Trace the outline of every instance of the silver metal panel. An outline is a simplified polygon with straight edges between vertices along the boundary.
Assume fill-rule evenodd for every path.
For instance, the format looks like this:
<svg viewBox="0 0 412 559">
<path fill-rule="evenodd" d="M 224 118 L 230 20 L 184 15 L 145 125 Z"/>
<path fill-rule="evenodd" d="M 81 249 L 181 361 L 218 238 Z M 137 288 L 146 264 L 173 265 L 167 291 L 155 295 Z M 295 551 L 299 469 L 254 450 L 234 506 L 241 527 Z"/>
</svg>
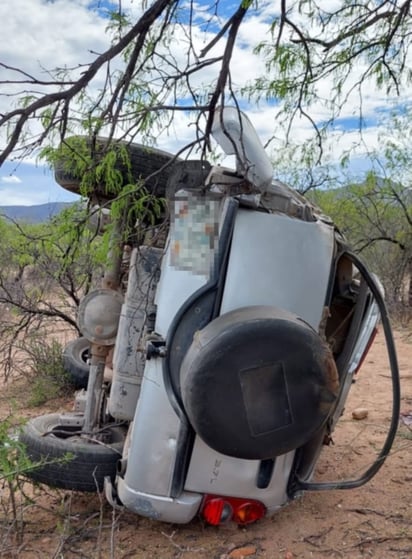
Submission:
<svg viewBox="0 0 412 559">
<path fill-rule="evenodd" d="M 186 523 L 193 519 L 199 509 L 201 502 L 203 496 L 195 493 L 184 492 L 177 498 L 172 499 L 135 490 L 127 485 L 125 481 L 120 478 L 117 484 L 117 494 L 124 506 L 130 510 L 138 514 L 149 518 L 166 522 L 179 523 Z"/>
<path fill-rule="evenodd" d="M 157 305 L 157 313 L 155 329 L 162 336 L 166 337 L 169 326 L 175 315 L 181 306 L 188 298 L 193 293 L 207 282 L 208 278 L 203 275 L 195 275 L 191 271 L 179 270 L 171 266 L 170 261 L 170 243 L 168 243 L 167 253 L 163 259 L 160 280 L 159 280 L 155 302 Z"/>
<path fill-rule="evenodd" d="M 141 491 L 167 497 L 169 496 L 176 455 L 176 443 L 180 426 L 180 422 L 167 397 L 163 381 L 161 357 L 147 361 L 145 369 L 141 391 L 136 410 L 134 421 L 133 434 L 129 450 L 125 480 L 126 484 L 134 491 Z"/>
<path fill-rule="evenodd" d="M 131 254 L 125 302 L 122 306 L 115 346 L 113 360 L 113 375 L 108 406 L 109 411 L 114 418 L 121 420 L 129 420 L 133 419 L 140 390 L 144 366 L 143 351 L 138 350 L 142 347 L 143 333 L 147 311 L 152 309 L 154 296 L 155 280 L 163 253 L 161 249 L 143 246 L 138 249 L 134 248 Z"/>
<path fill-rule="evenodd" d="M 353 377 L 372 336 L 379 320 L 380 314 L 379 309 L 375 300 L 372 300 L 369 305 L 365 313 L 360 332 L 349 361 L 348 371 L 343 386 L 342 385 L 338 403 L 331 419 L 331 426 L 333 430 L 343 413 L 347 398 L 353 382 Z"/>
<path fill-rule="evenodd" d="M 257 487 L 257 477 L 260 464 L 260 460 L 244 460 L 226 456 L 215 451 L 206 445 L 200 438 L 196 437 L 191 461 L 186 480 L 185 490 L 210 494 L 218 494 L 236 497 L 252 498 L 260 501 L 270 509 L 275 509 L 286 503 L 288 499 L 286 490 L 295 451 L 280 456 L 276 458 L 273 474 L 270 482 L 267 488 L 261 489 Z"/>
<path fill-rule="evenodd" d="M 265 214 L 240 208 L 236 220 L 221 309 L 221 314 L 249 305 L 272 305 L 295 313 L 317 329 L 321 320 L 325 300 L 334 248 L 333 228 L 321 222 L 306 222 L 280 214 Z M 226 456 L 212 450 L 197 436 L 186 480 L 185 490 L 258 499 L 264 503 L 269 511 L 274 511 L 288 501 L 287 486 L 295 451 L 277 457 L 269 486 L 261 490 L 256 486 L 260 460 L 243 460 Z"/>
<path fill-rule="evenodd" d="M 317 329 L 321 319 L 327 288 L 334 247 L 333 227 L 321 222 L 306 222 L 280 214 L 268 214 L 240 209 L 236 220 L 221 310 L 222 314 L 234 309 L 250 305 L 272 305 L 295 313 Z"/>
</svg>

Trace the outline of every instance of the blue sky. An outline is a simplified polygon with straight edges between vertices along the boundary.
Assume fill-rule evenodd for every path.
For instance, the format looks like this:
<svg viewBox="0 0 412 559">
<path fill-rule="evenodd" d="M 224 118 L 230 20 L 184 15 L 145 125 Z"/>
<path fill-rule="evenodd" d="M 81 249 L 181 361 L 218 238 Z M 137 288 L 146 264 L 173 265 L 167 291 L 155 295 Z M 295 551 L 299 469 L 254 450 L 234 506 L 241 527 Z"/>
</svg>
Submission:
<svg viewBox="0 0 412 559">
<path fill-rule="evenodd" d="M 78 200 L 77 196 L 67 191 L 58 185 L 54 179 L 53 172 L 47 167 L 40 165 L 21 163 L 17 166 L 13 163 L 6 162 L 0 169 L 0 205 L 33 205 L 51 202 L 68 202 Z"/>
<path fill-rule="evenodd" d="M 2 40 L 0 44 L 0 61 L 12 66 L 24 69 L 39 76 L 45 76 L 45 70 L 57 67 L 73 67 L 92 60 L 95 52 L 103 52 L 109 45 L 109 38 L 105 32 L 107 21 L 104 10 L 110 2 L 106 0 L 92 0 L 103 9 L 100 14 L 90 10 L 91 0 L 15 0 L 0 2 L 0 20 L 8 23 L 2 26 Z M 0 205 L 29 205 L 57 201 L 69 201 L 76 198 L 57 185 L 50 170 L 32 160 L 17 165 L 9 161 L 0 170 Z M 240 87 L 264 72 L 263 62 L 252 52 L 257 42 L 267 36 L 267 21 L 279 8 L 280 3 L 272 0 L 260 0 L 257 11 L 252 11 L 240 29 L 239 40 L 234 51 L 231 68 L 233 81 Z M 350 99 L 341 119 L 336 122 L 337 131 L 344 132 L 331 138 L 328 147 L 332 161 L 336 160 L 359 140 L 357 129 L 359 122 L 354 115 L 356 99 Z M 379 145 L 379 118 L 389 105 L 385 96 L 371 89 L 361 102 L 365 119 L 364 142 L 371 150 Z M 259 106 L 248 105 L 247 113 L 264 143 L 275 132 L 281 136 L 282 131 L 277 128 L 276 118 L 277 106 L 273 103 L 263 101 Z M 158 147 L 173 152 L 193 140 L 193 128 L 187 114 L 178 112 L 169 136 L 158 137 Z M 292 131 L 293 138 L 302 143 L 313 137 L 313 130 L 308 122 L 303 119 L 295 121 Z M 311 107 L 311 115 L 319 124 L 328 118 L 325 107 L 319 104 Z M 141 2 L 136 0 L 122 0 L 122 7 L 127 10 L 132 9 L 135 20 L 140 10 Z M 215 79 L 215 68 L 209 67 L 199 79 L 206 89 Z M 200 50 L 213 35 L 213 29 L 209 26 L 206 32 L 194 37 Z M 9 111 L 14 100 L 0 91 L 0 113 Z M 213 0 L 199 0 L 196 18 L 201 22 L 206 7 L 213 6 Z M 354 169 L 364 168 L 362 151 L 354 151 Z M 185 56 L 178 47 L 180 38 L 176 36 L 176 56 Z M 322 85 L 327 99 L 327 90 L 334 85 L 326 81 Z M 229 8 L 239 4 L 223 1 L 222 6 Z M 270 148 L 279 153 L 279 146 L 271 142 Z M 356 68 L 352 79 L 356 81 Z M 180 40 L 185 41 L 183 31 Z"/>
</svg>

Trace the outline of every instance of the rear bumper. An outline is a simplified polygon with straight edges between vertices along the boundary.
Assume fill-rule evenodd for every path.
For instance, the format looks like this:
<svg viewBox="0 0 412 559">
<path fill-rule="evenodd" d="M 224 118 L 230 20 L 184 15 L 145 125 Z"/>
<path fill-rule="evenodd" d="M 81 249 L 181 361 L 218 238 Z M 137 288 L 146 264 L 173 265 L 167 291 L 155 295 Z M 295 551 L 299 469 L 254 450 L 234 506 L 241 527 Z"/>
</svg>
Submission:
<svg viewBox="0 0 412 559">
<path fill-rule="evenodd" d="M 149 494 L 137 491 L 127 485 L 124 479 L 119 477 L 117 480 L 117 495 L 123 505 L 128 509 L 138 514 L 149 518 L 166 522 L 185 524 L 191 521 L 197 513 L 200 507 L 203 495 L 185 491 L 177 498 L 171 498 L 158 495 Z"/>
</svg>

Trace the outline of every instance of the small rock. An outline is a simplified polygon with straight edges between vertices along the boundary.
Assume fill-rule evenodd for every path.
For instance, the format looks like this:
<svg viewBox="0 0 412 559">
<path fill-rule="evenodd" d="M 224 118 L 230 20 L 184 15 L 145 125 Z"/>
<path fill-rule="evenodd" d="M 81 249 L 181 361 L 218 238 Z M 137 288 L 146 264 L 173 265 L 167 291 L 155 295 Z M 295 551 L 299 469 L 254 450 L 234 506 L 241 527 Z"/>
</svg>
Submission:
<svg viewBox="0 0 412 559">
<path fill-rule="evenodd" d="M 237 548 L 233 550 L 229 553 L 229 558 L 234 559 L 242 559 L 249 556 L 254 555 L 256 552 L 256 547 L 252 546 L 246 546 L 238 548 Z"/>
<path fill-rule="evenodd" d="M 287 551 L 285 555 L 285 559 L 293 559 L 293 553 L 291 551 Z"/>
<path fill-rule="evenodd" d="M 358 408 L 352 411 L 352 418 L 356 420 L 360 420 L 364 419 L 368 417 L 368 409 L 364 408 Z"/>
</svg>

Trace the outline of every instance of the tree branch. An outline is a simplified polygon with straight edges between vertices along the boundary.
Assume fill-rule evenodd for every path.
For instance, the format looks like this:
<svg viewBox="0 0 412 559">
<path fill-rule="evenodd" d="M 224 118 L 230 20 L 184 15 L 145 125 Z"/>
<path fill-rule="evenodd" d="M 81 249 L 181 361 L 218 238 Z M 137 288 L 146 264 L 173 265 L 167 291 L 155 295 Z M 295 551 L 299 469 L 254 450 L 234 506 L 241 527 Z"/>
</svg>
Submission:
<svg viewBox="0 0 412 559">
<path fill-rule="evenodd" d="M 142 33 L 146 33 L 148 29 L 167 7 L 175 3 L 178 0 L 157 0 L 143 15 L 130 31 L 123 36 L 118 42 L 94 60 L 76 83 L 69 88 L 44 95 L 24 108 L 19 108 L 9 112 L 0 119 L 0 126 L 3 126 L 9 122 L 17 118 L 12 134 L 5 149 L 0 155 L 0 167 L 16 146 L 18 142 L 24 126 L 28 119 L 35 114 L 38 110 L 62 101 L 67 103 L 77 95 L 93 78 L 101 67 L 106 63 L 114 58 L 120 53 L 137 37 Z"/>
</svg>

